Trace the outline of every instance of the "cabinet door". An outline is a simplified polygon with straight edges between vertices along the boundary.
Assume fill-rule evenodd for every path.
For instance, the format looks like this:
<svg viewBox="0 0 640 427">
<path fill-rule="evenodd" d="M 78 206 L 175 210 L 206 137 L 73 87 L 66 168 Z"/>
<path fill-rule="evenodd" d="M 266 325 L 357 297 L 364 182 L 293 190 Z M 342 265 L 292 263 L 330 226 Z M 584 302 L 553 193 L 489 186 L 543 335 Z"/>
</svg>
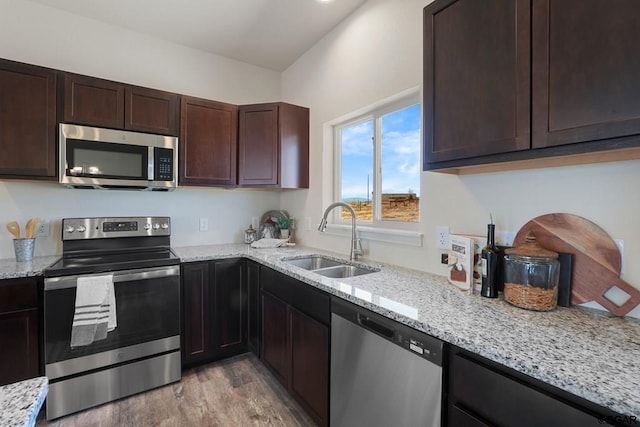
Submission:
<svg viewBox="0 0 640 427">
<path fill-rule="evenodd" d="M 530 0 L 441 0 L 424 8 L 424 170 L 428 163 L 460 159 L 527 149 L 530 145 Z"/>
<path fill-rule="evenodd" d="M 278 104 L 264 104 L 258 105 L 240 106 L 239 111 L 239 176 L 238 181 L 239 185 L 254 186 L 276 186 L 278 182 L 279 155 L 278 110 Z"/>
<path fill-rule="evenodd" d="M 248 260 L 246 264 L 246 274 L 245 276 L 247 284 L 248 303 L 247 330 L 247 343 L 250 351 L 259 356 L 260 350 L 260 336 L 261 324 L 260 301 L 260 266 L 255 262 Z"/>
<path fill-rule="evenodd" d="M 270 368 L 280 382 L 287 386 L 288 382 L 289 353 L 288 350 L 288 309 L 286 304 L 277 298 L 263 291 L 262 296 L 262 338 L 261 342 L 262 348 L 262 360 L 266 366 Z"/>
<path fill-rule="evenodd" d="M 242 279 L 242 259 L 231 259 L 213 262 L 214 276 L 213 281 L 215 285 L 215 333 L 214 340 L 216 357 L 225 357 L 243 352 L 246 344 L 246 295 L 245 286 Z"/>
<path fill-rule="evenodd" d="M 467 415 L 477 419 L 488 420 L 491 425 L 515 425 L 524 427 L 551 426 L 574 427 L 593 426 L 602 424 L 598 418 L 560 400 L 549 394 L 543 392 L 459 354 L 453 354 L 449 370 L 449 403 L 468 410 Z"/>
<path fill-rule="evenodd" d="M 136 131 L 176 136 L 178 135 L 179 95 L 172 93 L 165 92 L 139 87 L 128 86 L 125 90 L 125 129 Z"/>
<path fill-rule="evenodd" d="M 329 348 L 329 328 L 301 312 L 292 308 L 290 312 L 291 348 L 291 362 L 290 389 L 293 394 L 305 407 L 319 425 L 328 425 L 328 408 Z"/>
<path fill-rule="evenodd" d="M 54 71 L 38 67 L 15 63 L 10 61 L 0 60 L 0 153 L 0 176 L 11 178 L 53 178 L 57 177 L 56 168 L 56 76 Z"/>
<path fill-rule="evenodd" d="M 180 185 L 190 185 L 231 186 L 236 184 L 237 134 L 237 107 L 227 104 L 187 97 L 182 97 L 181 104 L 181 119 L 179 153 L 180 158 L 179 181 Z"/>
<path fill-rule="evenodd" d="M 533 140 L 533 147 L 542 147 L 640 134 L 640 57 L 638 53 L 638 29 L 640 25 L 640 2 L 633 0 L 533 0 Z"/>
<path fill-rule="evenodd" d="M 2 314 L 0 316 L 0 386 L 22 380 L 37 377 L 39 373 L 38 352 L 38 309 L 30 309 Z"/>
<path fill-rule="evenodd" d="M 114 82 L 81 75 L 64 74 L 64 122 L 119 129 L 124 129 L 124 85 Z"/>
<path fill-rule="evenodd" d="M 183 291 L 182 293 L 183 315 L 182 348 L 182 365 L 205 360 L 213 356 L 212 336 L 213 332 L 211 326 L 213 318 L 210 301 L 210 283 L 208 263 L 204 262 L 183 264 L 182 275 Z"/>
<path fill-rule="evenodd" d="M 10 280 L 0 280 L 0 386 L 14 382 L 39 376 L 39 350 L 38 281 L 34 279 L 12 279 Z"/>
</svg>

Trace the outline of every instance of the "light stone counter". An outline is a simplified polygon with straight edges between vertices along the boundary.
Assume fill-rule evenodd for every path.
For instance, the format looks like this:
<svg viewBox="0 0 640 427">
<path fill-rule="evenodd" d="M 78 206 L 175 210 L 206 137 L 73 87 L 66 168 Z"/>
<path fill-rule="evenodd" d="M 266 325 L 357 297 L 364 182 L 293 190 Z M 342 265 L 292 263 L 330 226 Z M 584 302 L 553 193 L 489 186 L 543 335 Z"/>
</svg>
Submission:
<svg viewBox="0 0 640 427">
<path fill-rule="evenodd" d="M 514 307 L 499 299 L 489 299 L 464 294 L 448 283 L 445 277 L 379 263 L 363 262 L 368 265 L 381 268 L 381 272 L 345 279 L 329 279 L 285 263 L 281 259 L 312 254 L 322 254 L 345 259 L 349 256 L 309 248 L 297 247 L 270 249 L 252 249 L 239 244 L 173 248 L 175 252 L 185 262 L 236 257 L 245 257 L 284 273 L 320 289 L 511 368 L 614 411 L 622 415 L 640 417 L 640 324 L 637 320 L 611 317 L 604 314 L 571 308 L 560 308 L 551 312 L 533 312 Z"/>
<path fill-rule="evenodd" d="M 0 280 L 38 276 L 43 274 L 43 270 L 45 269 L 60 259 L 60 256 L 42 256 L 40 257 L 34 257 L 32 261 L 28 262 L 16 262 L 14 258 L 6 259 L 0 259 Z"/>
<path fill-rule="evenodd" d="M 297 247 L 270 249 L 252 249 L 242 243 L 173 248 L 177 255 L 185 262 L 241 257 L 251 259 L 327 292 L 388 317 L 564 390 L 623 415 L 640 417 L 640 322 L 636 320 L 611 317 L 601 313 L 569 308 L 560 308 L 551 312 L 535 312 L 523 310 L 505 303 L 502 299 L 493 300 L 464 294 L 448 283 L 444 277 L 385 264 L 362 262 L 368 265 L 381 268 L 381 272 L 345 279 L 329 279 L 285 263 L 281 259 L 312 254 L 321 254 L 348 260 L 346 253 L 338 254 L 311 248 Z M 31 263 L 17 263 L 12 259 L 0 260 L 0 279 L 36 276 L 60 257 L 36 257 Z"/>
<path fill-rule="evenodd" d="M 48 392 L 48 381 L 47 377 L 39 377 L 6 385 L 0 387 L 0 425 L 4 427 L 27 427 L 34 426 L 36 419 Z"/>
</svg>

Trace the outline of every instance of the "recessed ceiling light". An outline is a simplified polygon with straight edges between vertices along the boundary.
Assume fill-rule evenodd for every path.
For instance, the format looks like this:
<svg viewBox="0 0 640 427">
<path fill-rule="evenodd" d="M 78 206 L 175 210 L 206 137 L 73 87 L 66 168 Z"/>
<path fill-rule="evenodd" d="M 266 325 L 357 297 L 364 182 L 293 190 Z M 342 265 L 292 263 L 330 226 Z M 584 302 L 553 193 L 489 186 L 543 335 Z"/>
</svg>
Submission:
<svg viewBox="0 0 640 427">
<path fill-rule="evenodd" d="M 316 0 L 317 2 L 322 3 L 329 3 L 333 1 L 334 0 Z"/>
</svg>

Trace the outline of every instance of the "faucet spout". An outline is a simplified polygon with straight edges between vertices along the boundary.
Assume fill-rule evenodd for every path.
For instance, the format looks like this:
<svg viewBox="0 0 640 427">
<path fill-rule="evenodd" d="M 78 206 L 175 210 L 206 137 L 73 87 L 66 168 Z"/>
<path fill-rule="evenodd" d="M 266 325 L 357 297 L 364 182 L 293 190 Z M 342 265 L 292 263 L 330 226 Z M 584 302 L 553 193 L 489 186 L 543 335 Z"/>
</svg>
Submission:
<svg viewBox="0 0 640 427">
<path fill-rule="evenodd" d="M 342 207 L 347 209 L 351 213 L 352 230 L 350 254 L 350 260 L 353 261 L 357 260 L 358 256 L 363 254 L 360 238 L 357 238 L 356 225 L 356 214 L 352 206 L 344 202 L 334 202 L 327 207 L 324 212 L 319 226 L 317 231 L 324 232 L 327 224 L 327 218 L 330 211 L 337 207 Z"/>
</svg>

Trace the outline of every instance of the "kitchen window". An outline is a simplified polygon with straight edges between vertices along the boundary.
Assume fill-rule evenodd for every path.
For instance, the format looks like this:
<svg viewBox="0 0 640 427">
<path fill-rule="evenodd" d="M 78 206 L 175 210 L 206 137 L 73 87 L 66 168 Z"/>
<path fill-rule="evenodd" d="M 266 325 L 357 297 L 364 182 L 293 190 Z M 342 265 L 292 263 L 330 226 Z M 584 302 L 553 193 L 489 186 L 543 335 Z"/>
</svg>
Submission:
<svg viewBox="0 0 640 427">
<path fill-rule="evenodd" d="M 356 212 L 359 225 L 380 228 L 414 230 L 418 230 L 421 166 L 421 134 L 420 130 L 421 114 L 418 91 L 413 90 L 411 94 L 376 107 L 334 125 L 335 154 L 334 169 L 335 182 L 334 199 L 350 204 Z M 341 209 L 334 219 L 336 224 L 347 223 L 351 219 L 350 214 L 346 209 Z"/>
</svg>

